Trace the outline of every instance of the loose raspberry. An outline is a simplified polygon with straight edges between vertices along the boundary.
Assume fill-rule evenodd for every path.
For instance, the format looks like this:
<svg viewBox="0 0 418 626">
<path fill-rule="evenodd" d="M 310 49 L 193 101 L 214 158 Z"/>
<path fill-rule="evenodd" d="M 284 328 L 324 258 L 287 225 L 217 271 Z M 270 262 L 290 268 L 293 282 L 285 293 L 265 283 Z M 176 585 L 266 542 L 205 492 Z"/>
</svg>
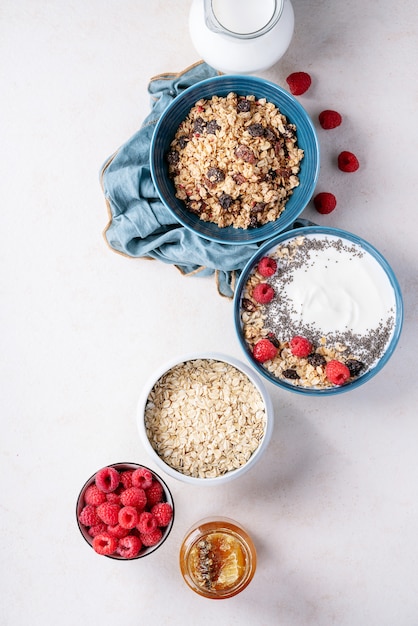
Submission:
<svg viewBox="0 0 418 626">
<path fill-rule="evenodd" d="M 147 501 L 147 507 L 151 507 L 158 503 L 162 500 L 163 494 L 163 488 L 161 484 L 157 481 L 153 480 L 152 484 L 149 488 L 145 490 Z"/>
<path fill-rule="evenodd" d="M 125 506 L 119 510 L 118 517 L 118 522 L 123 528 L 130 529 L 134 528 L 138 523 L 138 519 L 139 515 L 137 509 L 132 506 Z"/>
<path fill-rule="evenodd" d="M 114 553 L 118 545 L 118 540 L 107 533 L 103 533 L 94 537 L 92 544 L 93 548 L 98 554 L 103 555 L 110 555 Z"/>
<path fill-rule="evenodd" d="M 126 537 L 129 534 L 130 530 L 122 527 L 119 523 L 118 524 L 111 526 L 110 525 L 106 527 L 106 531 L 112 536 L 118 539 Z"/>
<path fill-rule="evenodd" d="M 132 480 L 133 470 L 128 470 L 120 473 L 120 481 L 124 488 L 126 489 L 132 487 Z"/>
<path fill-rule="evenodd" d="M 337 203 L 336 198 L 332 193 L 326 192 L 320 192 L 313 198 L 314 205 L 319 214 L 328 214 L 332 212 L 335 208 Z"/>
<path fill-rule="evenodd" d="M 153 546 L 160 542 L 162 538 L 162 532 L 161 530 L 158 526 L 156 529 L 149 533 L 144 534 L 140 534 L 140 538 L 142 542 L 143 545 L 147 547 Z"/>
<path fill-rule="evenodd" d="M 98 515 L 102 521 L 108 525 L 114 525 L 118 523 L 118 515 L 121 507 L 117 504 L 108 502 L 105 502 L 98 506 L 96 510 Z"/>
<path fill-rule="evenodd" d="M 269 360 L 273 359 L 276 355 L 278 350 L 269 339 L 260 339 L 255 345 L 253 349 L 253 355 L 256 360 L 262 363 Z"/>
<path fill-rule="evenodd" d="M 84 493 L 84 500 L 86 504 L 90 504 L 96 506 L 106 501 L 106 494 L 97 487 L 96 484 L 92 484 L 87 487 Z"/>
<path fill-rule="evenodd" d="M 273 299 L 275 294 L 273 288 L 269 284 L 265 283 L 258 283 L 253 290 L 252 295 L 257 302 L 264 304 L 269 303 Z"/>
<path fill-rule="evenodd" d="M 294 72 L 289 75 L 286 79 L 291 93 L 296 96 L 301 95 L 307 91 L 311 85 L 312 80 L 309 74 L 305 72 Z"/>
<path fill-rule="evenodd" d="M 290 342 L 290 349 L 293 355 L 299 357 L 304 358 L 308 356 L 313 350 L 313 346 L 311 342 L 306 338 L 302 336 L 294 336 Z"/>
<path fill-rule="evenodd" d="M 257 269 L 260 274 L 264 277 L 269 277 L 275 274 L 277 267 L 277 262 L 271 257 L 263 257 L 258 264 Z"/>
<path fill-rule="evenodd" d="M 100 534 L 107 532 L 107 525 L 102 522 L 90 527 L 88 531 L 88 534 L 92 537 L 94 537 Z"/>
<path fill-rule="evenodd" d="M 132 477 L 132 486 L 137 487 L 144 489 L 144 490 L 151 486 L 153 478 L 153 476 L 151 472 L 145 468 L 138 468 L 133 472 Z"/>
<path fill-rule="evenodd" d="M 338 167 L 341 171 L 346 172 L 353 172 L 359 169 L 359 162 L 356 156 L 352 152 L 344 151 L 339 154 L 337 159 Z"/>
<path fill-rule="evenodd" d="M 121 504 L 124 506 L 132 506 L 141 509 L 145 508 L 147 501 L 147 497 L 144 490 L 138 487 L 130 487 L 123 492 L 120 497 Z"/>
<path fill-rule="evenodd" d="M 156 518 L 158 526 L 160 527 L 164 527 L 168 526 L 173 516 L 173 510 L 171 505 L 165 501 L 161 503 L 157 504 L 153 507 L 151 511 L 152 515 Z"/>
<path fill-rule="evenodd" d="M 138 523 L 136 527 L 141 534 L 146 534 L 151 532 L 156 529 L 159 524 L 157 522 L 157 518 L 151 513 L 153 512 L 149 512 L 143 511 L 145 512 L 140 513 Z"/>
<path fill-rule="evenodd" d="M 98 488 L 105 493 L 109 493 L 114 491 L 118 487 L 119 483 L 119 473 L 115 468 L 111 467 L 105 467 L 97 472 L 95 478 L 95 482 Z"/>
<path fill-rule="evenodd" d="M 342 122 L 342 117 L 337 111 L 331 110 L 323 110 L 319 115 L 319 121 L 322 128 L 326 130 L 335 128 L 339 126 Z"/>
<path fill-rule="evenodd" d="M 118 555 L 128 559 L 136 557 L 139 553 L 142 547 L 141 539 L 137 536 L 133 535 L 129 535 L 119 540 L 116 552 Z"/>
<path fill-rule="evenodd" d="M 87 504 L 82 510 L 79 515 L 79 522 L 85 526 L 93 526 L 101 522 L 101 520 L 98 515 L 96 511 L 96 507 L 91 504 Z"/>
<path fill-rule="evenodd" d="M 344 384 L 350 377 L 350 371 L 348 367 L 340 361 L 336 360 L 332 360 L 327 363 L 325 369 L 325 373 L 329 381 L 334 384 L 339 386 Z"/>
</svg>

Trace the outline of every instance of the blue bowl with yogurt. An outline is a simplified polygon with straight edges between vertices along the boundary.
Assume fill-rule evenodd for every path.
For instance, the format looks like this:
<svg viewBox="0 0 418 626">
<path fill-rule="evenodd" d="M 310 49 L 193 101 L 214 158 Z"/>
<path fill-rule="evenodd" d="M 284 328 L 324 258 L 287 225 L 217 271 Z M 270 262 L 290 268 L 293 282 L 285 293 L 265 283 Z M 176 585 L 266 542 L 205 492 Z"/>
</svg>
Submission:
<svg viewBox="0 0 418 626">
<path fill-rule="evenodd" d="M 240 276 L 234 296 L 234 322 L 240 344 L 252 366 L 272 383 L 284 389 L 306 395 L 331 395 L 351 390 L 367 382 L 381 370 L 394 352 L 400 336 L 403 322 L 403 302 L 400 288 L 394 272 L 379 251 L 363 239 L 347 231 L 319 226 L 305 226 L 282 233 L 262 246 L 248 263 Z M 293 337 L 302 337 L 311 347 L 309 354 L 299 355 L 292 345 Z M 333 380 L 332 371 L 335 367 L 345 375 L 337 383 Z M 267 276 L 260 260 L 268 258 L 271 276 Z M 264 285 L 261 290 L 255 287 L 260 284 Z"/>
<path fill-rule="evenodd" d="M 223 75 L 206 79 L 186 89 L 175 98 L 164 111 L 156 125 L 151 141 L 150 152 L 150 169 L 153 182 L 160 199 L 177 222 L 198 235 L 208 240 L 227 244 L 244 245 L 269 239 L 286 229 L 301 213 L 310 201 L 316 186 L 320 166 L 319 145 L 313 124 L 308 114 L 298 101 L 286 90 L 275 84 L 259 77 L 239 75 Z M 167 158 L 171 144 L 179 128 L 197 102 L 202 99 L 210 99 L 214 96 L 225 97 L 234 92 L 239 96 L 254 96 L 257 101 L 263 99 L 277 107 L 286 118 L 288 123 L 296 126 L 297 147 L 303 150 L 304 154 L 298 175 L 299 183 L 293 190 L 280 216 L 273 221 L 254 227 L 247 228 L 231 226 L 220 226 L 216 223 L 202 220 L 200 216 L 188 210 L 185 200 L 177 198 L 173 181 L 169 176 Z M 196 185 L 201 185 L 202 177 L 195 175 Z"/>
</svg>

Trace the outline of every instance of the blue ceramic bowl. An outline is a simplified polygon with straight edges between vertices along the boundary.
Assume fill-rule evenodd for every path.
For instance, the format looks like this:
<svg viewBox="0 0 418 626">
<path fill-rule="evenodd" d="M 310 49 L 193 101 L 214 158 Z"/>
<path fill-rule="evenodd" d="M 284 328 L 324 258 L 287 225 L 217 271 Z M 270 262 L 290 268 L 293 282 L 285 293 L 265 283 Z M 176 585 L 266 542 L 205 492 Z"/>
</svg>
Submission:
<svg viewBox="0 0 418 626">
<path fill-rule="evenodd" d="M 300 394 L 322 396 L 339 394 L 356 388 L 365 383 L 381 371 L 395 350 L 400 336 L 403 322 L 403 301 L 399 285 L 394 273 L 386 260 L 373 246 L 357 236 L 343 230 L 313 225 L 289 230 L 262 245 L 257 252 L 247 264 L 239 278 L 234 297 L 234 322 L 237 335 L 242 348 L 251 365 L 262 375 L 278 387 Z M 369 369 L 364 368 L 364 372 L 340 386 L 323 387 L 299 386 L 293 384 L 282 377 L 275 376 L 267 367 L 268 363 L 260 363 L 254 358 L 251 347 L 244 337 L 242 314 L 243 310 L 243 296 L 247 281 L 262 258 L 271 255 L 280 244 L 296 237 L 306 235 L 328 236 L 339 238 L 346 244 L 353 243 L 371 256 L 380 266 L 381 270 L 380 275 L 381 285 L 389 288 L 388 293 L 393 293 L 393 312 L 391 316 L 393 320 L 393 327 L 387 344 L 383 354 Z M 280 338 L 284 341 L 290 341 L 290 338 Z M 281 298 L 286 297 L 282 291 Z M 268 282 L 269 278 L 261 280 Z M 320 300 L 323 294 L 318 294 Z M 280 269 L 280 260 L 277 265 Z"/>
<path fill-rule="evenodd" d="M 188 88 L 175 98 L 160 117 L 153 134 L 150 150 L 150 166 L 152 178 L 157 191 L 163 203 L 179 223 L 206 239 L 227 244 L 244 244 L 266 240 L 284 230 L 300 215 L 313 195 L 319 172 L 319 145 L 313 125 L 306 111 L 292 95 L 277 85 L 261 78 L 250 76 L 223 75 L 204 80 Z M 187 116 L 190 110 L 200 98 L 208 99 L 215 95 L 226 97 L 231 91 L 240 95 L 254 95 L 257 99 L 264 98 L 276 105 L 289 122 L 296 125 L 298 147 L 304 149 L 304 156 L 299 174 L 300 185 L 295 188 L 282 213 L 277 220 L 257 228 L 245 229 L 230 227 L 220 228 L 216 224 L 202 221 L 188 210 L 183 201 L 176 198 L 173 182 L 169 179 L 166 157 L 171 142 L 180 124 Z"/>
</svg>

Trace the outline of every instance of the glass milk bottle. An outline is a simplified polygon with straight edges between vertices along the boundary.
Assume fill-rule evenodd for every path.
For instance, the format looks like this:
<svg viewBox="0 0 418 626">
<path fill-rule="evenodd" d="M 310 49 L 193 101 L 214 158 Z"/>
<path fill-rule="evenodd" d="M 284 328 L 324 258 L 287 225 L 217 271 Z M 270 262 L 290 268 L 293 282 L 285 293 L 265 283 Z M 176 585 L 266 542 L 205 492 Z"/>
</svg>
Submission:
<svg viewBox="0 0 418 626">
<path fill-rule="evenodd" d="M 192 42 L 197 52 L 206 63 L 224 74 L 249 74 L 265 70 L 275 64 L 285 53 L 292 39 L 294 28 L 294 13 L 290 0 L 193 0 L 189 16 L 189 28 Z"/>
</svg>

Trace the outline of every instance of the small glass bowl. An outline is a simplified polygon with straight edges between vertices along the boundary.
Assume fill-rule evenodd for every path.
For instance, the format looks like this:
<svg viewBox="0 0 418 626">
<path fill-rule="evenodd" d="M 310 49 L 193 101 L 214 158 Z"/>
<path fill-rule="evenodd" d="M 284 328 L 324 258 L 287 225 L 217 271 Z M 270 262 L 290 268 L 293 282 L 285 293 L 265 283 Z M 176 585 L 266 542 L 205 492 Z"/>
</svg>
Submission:
<svg viewBox="0 0 418 626">
<path fill-rule="evenodd" d="M 222 517 L 203 519 L 193 525 L 184 538 L 180 550 L 179 564 L 182 575 L 188 586 L 200 596 L 212 599 L 225 599 L 235 596 L 247 587 L 254 577 L 257 559 L 255 546 L 251 538 L 242 526 L 233 520 Z"/>
<path fill-rule="evenodd" d="M 116 560 L 127 561 L 142 558 L 154 552 L 164 543 L 171 531 L 174 520 L 174 502 L 170 490 L 164 480 L 155 472 L 146 466 L 135 463 L 126 462 L 110 464 L 106 467 L 113 467 L 119 472 L 134 470 L 139 468 L 143 468 L 150 471 L 154 479 L 160 483 L 163 489 L 163 500 L 171 505 L 173 511 L 173 515 L 171 521 L 166 527 L 162 528 L 162 537 L 160 541 L 154 545 L 147 547 L 143 546 L 141 550 L 137 556 L 130 558 L 126 558 L 115 553 L 114 554 L 104 555 L 108 558 Z M 76 508 L 76 517 L 79 530 L 86 542 L 93 548 L 93 538 L 89 533 L 88 527 L 82 524 L 79 519 L 80 513 L 85 505 L 84 496 L 87 488 L 94 483 L 98 469 L 85 483 L 80 491 L 77 501 Z"/>
</svg>

